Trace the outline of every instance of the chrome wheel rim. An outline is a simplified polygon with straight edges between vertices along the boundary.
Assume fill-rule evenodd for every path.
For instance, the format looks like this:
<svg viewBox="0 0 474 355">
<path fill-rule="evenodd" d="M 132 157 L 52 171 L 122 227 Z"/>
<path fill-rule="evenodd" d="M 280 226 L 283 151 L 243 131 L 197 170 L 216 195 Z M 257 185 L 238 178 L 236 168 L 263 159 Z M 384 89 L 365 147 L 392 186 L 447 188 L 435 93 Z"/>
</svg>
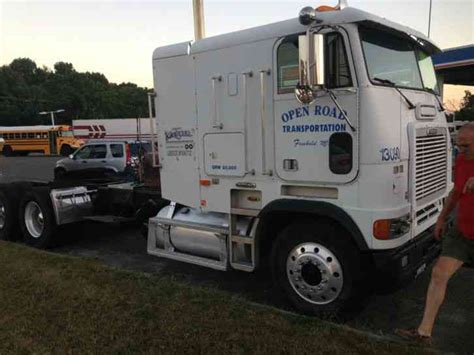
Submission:
<svg viewBox="0 0 474 355">
<path fill-rule="evenodd" d="M 4 229 L 6 222 L 6 217 L 5 206 L 2 200 L 0 198 L 0 230 Z"/>
<path fill-rule="evenodd" d="M 28 231 L 30 235 L 34 238 L 38 238 L 42 235 L 44 228 L 44 220 L 42 211 L 39 205 L 35 201 L 31 201 L 27 203 L 25 210 L 25 224 Z"/>
<path fill-rule="evenodd" d="M 306 301 L 313 304 L 320 305 L 331 303 L 338 297 L 342 290 L 343 284 L 343 277 L 342 266 L 334 254 L 327 248 L 321 244 L 313 243 L 303 243 L 292 249 L 288 256 L 286 266 L 287 276 L 290 284 L 295 292 Z"/>
</svg>

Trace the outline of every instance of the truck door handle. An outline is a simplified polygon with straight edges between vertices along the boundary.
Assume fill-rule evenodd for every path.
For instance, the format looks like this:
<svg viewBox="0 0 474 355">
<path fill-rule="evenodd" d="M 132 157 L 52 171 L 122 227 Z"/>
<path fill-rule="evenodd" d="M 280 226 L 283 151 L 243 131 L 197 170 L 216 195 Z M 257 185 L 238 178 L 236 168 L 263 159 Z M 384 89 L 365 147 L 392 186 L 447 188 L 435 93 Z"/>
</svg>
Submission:
<svg viewBox="0 0 474 355">
<path fill-rule="evenodd" d="M 106 161 L 104 160 L 100 161 L 103 163 L 106 163 Z"/>
<path fill-rule="evenodd" d="M 87 161 L 82 161 L 83 164 L 87 163 Z"/>
</svg>

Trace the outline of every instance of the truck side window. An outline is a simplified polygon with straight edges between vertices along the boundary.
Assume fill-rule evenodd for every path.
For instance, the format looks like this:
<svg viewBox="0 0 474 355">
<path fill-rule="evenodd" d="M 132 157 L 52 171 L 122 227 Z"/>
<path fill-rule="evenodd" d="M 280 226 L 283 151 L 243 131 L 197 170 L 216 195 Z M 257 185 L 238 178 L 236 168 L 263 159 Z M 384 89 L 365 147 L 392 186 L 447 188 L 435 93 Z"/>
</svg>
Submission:
<svg viewBox="0 0 474 355">
<path fill-rule="evenodd" d="M 353 86 L 352 82 L 343 38 L 341 34 L 335 32 L 326 34 L 325 42 L 326 64 L 325 62 L 326 72 L 326 84 L 328 88 L 335 88 Z M 277 49 L 278 81 L 278 94 L 292 93 L 299 80 L 298 65 L 299 54 L 298 43 L 298 36 L 291 36 L 284 39 Z"/>
<path fill-rule="evenodd" d="M 330 33 L 326 35 L 325 51 L 326 53 L 326 84 L 328 88 L 335 88 L 352 86 L 352 82 L 346 52 L 345 50 L 343 37 L 338 33 Z"/>
<path fill-rule="evenodd" d="M 331 171 L 335 174 L 341 175 L 344 174 L 348 174 L 352 169 L 353 152 L 352 151 L 352 136 L 348 133 L 335 133 L 331 135 L 329 142 L 329 166 Z"/>
<path fill-rule="evenodd" d="M 299 80 L 298 65 L 299 50 L 298 47 L 298 36 L 291 36 L 284 39 L 282 43 L 279 46 L 277 51 L 278 81 L 278 94 L 292 93 Z"/>
</svg>

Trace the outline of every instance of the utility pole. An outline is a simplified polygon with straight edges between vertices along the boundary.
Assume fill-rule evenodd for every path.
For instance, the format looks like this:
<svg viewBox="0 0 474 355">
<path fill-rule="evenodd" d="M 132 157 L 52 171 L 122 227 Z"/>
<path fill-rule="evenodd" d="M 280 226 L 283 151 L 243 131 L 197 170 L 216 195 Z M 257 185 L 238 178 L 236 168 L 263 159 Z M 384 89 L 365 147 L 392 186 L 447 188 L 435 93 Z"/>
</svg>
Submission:
<svg viewBox="0 0 474 355">
<path fill-rule="evenodd" d="M 205 37 L 204 15 L 203 4 L 203 0 L 193 0 L 194 27 L 195 39 L 195 40 L 199 40 Z"/>
</svg>

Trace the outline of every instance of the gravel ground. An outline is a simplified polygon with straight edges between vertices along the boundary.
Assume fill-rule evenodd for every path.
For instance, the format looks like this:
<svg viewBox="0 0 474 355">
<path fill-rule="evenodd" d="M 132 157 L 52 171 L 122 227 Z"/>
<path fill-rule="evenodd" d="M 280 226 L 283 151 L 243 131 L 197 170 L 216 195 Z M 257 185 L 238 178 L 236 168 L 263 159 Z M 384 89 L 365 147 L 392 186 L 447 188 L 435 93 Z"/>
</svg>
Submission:
<svg viewBox="0 0 474 355">
<path fill-rule="evenodd" d="M 225 273 L 205 268 L 150 256 L 146 254 L 146 242 L 135 228 L 120 226 L 109 226 L 92 223 L 87 223 L 71 229 L 71 233 L 64 233 L 64 237 L 53 251 L 66 254 L 96 258 L 110 266 L 149 273 L 164 273 L 187 282 L 225 290 L 241 295 L 250 301 L 263 303 L 286 309 L 285 301 L 276 297 L 267 273 L 248 274 L 234 271 Z M 474 353 L 474 338 L 471 331 L 474 327 L 474 300 L 472 288 L 474 284 L 474 269 L 463 268 L 450 282 L 445 303 L 442 307 L 434 334 L 435 346 L 444 353 L 470 354 Z M 403 289 L 388 295 L 374 295 L 365 310 L 353 320 L 349 322 L 350 326 L 377 334 L 392 334 L 393 329 L 399 327 L 415 326 L 420 319 L 423 311 L 425 293 L 429 280 L 430 268 L 414 282 Z M 30 179 L 47 181 L 52 178 L 53 163 L 61 157 L 23 157 L 5 158 L 0 156 L 0 182 Z"/>
</svg>

